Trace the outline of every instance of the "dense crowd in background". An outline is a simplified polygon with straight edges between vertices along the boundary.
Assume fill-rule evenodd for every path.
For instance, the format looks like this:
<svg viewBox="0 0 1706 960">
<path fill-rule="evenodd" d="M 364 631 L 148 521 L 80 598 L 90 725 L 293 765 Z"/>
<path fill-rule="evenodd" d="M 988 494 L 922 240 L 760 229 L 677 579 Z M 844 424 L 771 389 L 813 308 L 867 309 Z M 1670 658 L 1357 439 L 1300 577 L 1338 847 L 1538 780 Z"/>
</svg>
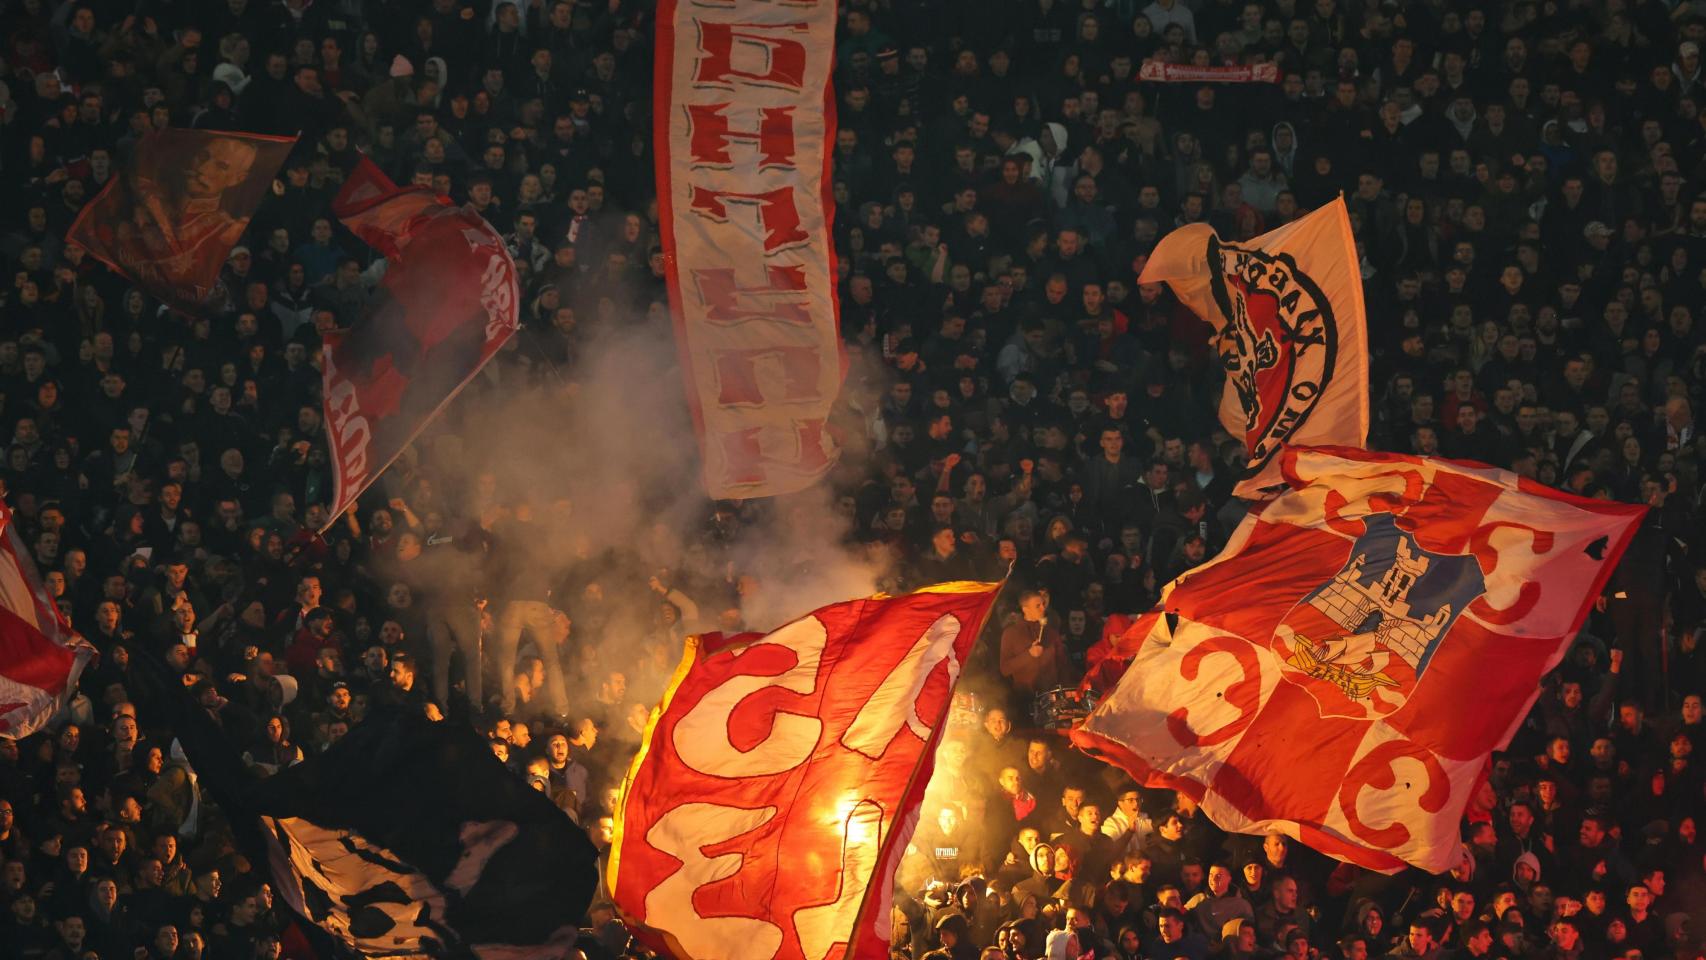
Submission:
<svg viewBox="0 0 1706 960">
<path fill-rule="evenodd" d="M 842 0 L 836 76 L 835 237 L 848 375 L 834 430 L 844 457 L 830 484 L 847 548 L 881 572 L 881 589 L 1013 574 L 965 682 L 921 825 L 895 891 L 896 957 L 1100 958 L 1687 960 L 1706 936 L 1706 838 L 1701 838 L 1706 544 L 1695 408 L 1706 385 L 1705 5 L 1696 0 L 1425 0 Z M 578 402 L 606 337 L 640 330 L 671 349 L 651 164 L 651 3 L 640 0 L 61 0 L 0 2 L 0 375 L 4 496 L 48 586 L 99 656 L 53 729 L 0 749 L 0 959 L 27 960 L 275 960 L 287 917 L 261 865 L 246 860 L 174 746 L 137 658 L 161 657 L 264 777 L 322 751 L 384 705 L 474 717 L 501 758 L 608 847 L 616 787 L 688 632 L 771 628 L 742 613 L 765 583 L 737 562 L 771 506 L 706 502 L 691 523 L 637 527 L 623 543 L 587 543 L 571 497 L 476 456 L 474 411 L 535 387 L 542 422 Z M 1355 229 L 1370 322 L 1373 447 L 1481 460 L 1583 495 L 1653 506 L 1598 609 L 1470 805 L 1461 866 L 1446 876 L 1373 874 L 1328 861 L 1282 837 L 1226 837 L 1182 795 L 1145 788 L 1067 749 L 1051 690 L 1075 686 L 1108 615 L 1145 610 L 1168 579 L 1216 553 L 1245 508 L 1229 495 L 1242 451 L 1213 418 L 1219 387 L 1205 324 L 1137 277 L 1158 237 L 1191 222 L 1246 240 L 1344 193 Z M 376 284 L 375 255 L 330 217 L 329 202 L 358 148 L 394 177 L 470 203 L 504 235 L 523 278 L 524 329 L 409 456 L 321 537 L 330 488 L 317 361 L 323 334 L 358 322 Z M 225 272 L 224 310 L 175 314 L 60 238 L 148 132 L 171 126 L 301 135 Z M 1148 58 L 1204 66 L 1276 61 L 1278 84 L 1139 84 Z M 588 916 L 592 958 L 629 949 L 606 902 Z M 629 387 L 673 397 L 678 377 Z"/>
</svg>

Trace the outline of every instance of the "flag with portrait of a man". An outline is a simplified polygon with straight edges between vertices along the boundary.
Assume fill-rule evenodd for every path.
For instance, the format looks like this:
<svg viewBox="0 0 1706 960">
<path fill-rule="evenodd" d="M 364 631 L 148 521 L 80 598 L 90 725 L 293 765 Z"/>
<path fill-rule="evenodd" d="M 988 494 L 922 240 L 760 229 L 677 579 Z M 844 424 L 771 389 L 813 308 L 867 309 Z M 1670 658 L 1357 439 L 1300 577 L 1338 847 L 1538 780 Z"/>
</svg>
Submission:
<svg viewBox="0 0 1706 960">
<path fill-rule="evenodd" d="M 164 302 L 187 313 L 218 305 L 224 294 L 220 273 L 232 248 L 236 246 L 297 139 L 220 131 L 168 128 L 142 138 L 122 170 L 81 212 L 66 237 Z"/>
</svg>

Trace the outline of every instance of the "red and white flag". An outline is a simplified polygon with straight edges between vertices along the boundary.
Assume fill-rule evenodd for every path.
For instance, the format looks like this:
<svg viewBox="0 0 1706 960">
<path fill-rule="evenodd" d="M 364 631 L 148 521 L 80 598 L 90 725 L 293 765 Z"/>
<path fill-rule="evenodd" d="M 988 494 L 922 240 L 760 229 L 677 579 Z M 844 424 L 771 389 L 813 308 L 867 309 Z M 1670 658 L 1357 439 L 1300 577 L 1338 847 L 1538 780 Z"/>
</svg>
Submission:
<svg viewBox="0 0 1706 960">
<path fill-rule="evenodd" d="M 1073 737 L 1073 742 L 1125 768 L 1145 782 L 1186 792 L 1222 829 L 1244 833 L 1280 831 L 1341 860 L 1386 872 L 1411 864 L 1436 873 L 1450 869 L 1461 855 L 1459 820 L 1488 754 L 1505 746 L 1538 696 L 1541 677 L 1560 661 L 1640 521 L 1644 507 L 1577 498 L 1483 465 L 1337 448 L 1287 448 L 1281 464 L 1288 490 L 1248 515 L 1219 556 L 1168 585 L 1156 613 L 1140 618 L 1129 670 Z"/>
<path fill-rule="evenodd" d="M 488 362 L 518 328 L 519 297 L 515 267 L 501 236 L 470 206 L 457 207 L 425 188 L 396 186 L 365 157 L 355 167 L 332 205 L 341 222 L 386 258 L 386 271 L 372 304 L 349 330 L 328 334 L 323 354 L 323 405 L 334 469 L 335 497 L 327 518 L 329 526 Z"/>
<path fill-rule="evenodd" d="M 837 16 L 834 0 L 816 3 L 700 2 L 661 0 L 657 13 L 655 130 L 659 205 L 667 284 L 687 394 L 700 442 L 707 493 L 716 498 L 744 498 L 785 494 L 810 486 L 829 471 L 838 456 L 826 422 L 842 378 L 832 221 L 834 207 L 829 174 L 836 113 L 831 78 Z"/>
<path fill-rule="evenodd" d="M 622 792 L 607 878 L 614 902 L 650 944 L 684 960 L 887 960 L 892 879 L 914 830 L 957 678 L 987 617 L 1000 584 L 960 582 L 935 585 L 904 596 L 868 598 L 826 606 L 771 633 L 690 638 L 682 661 L 650 722 Z"/>
<path fill-rule="evenodd" d="M 1140 283 L 1167 282 L 1181 301 L 1214 327 L 1216 351 L 1227 375 L 1218 416 L 1226 430 L 1243 442 L 1249 458 L 1246 471 L 1234 491 L 1240 497 L 1257 498 L 1281 483 L 1276 460 L 1285 445 L 1364 447 L 1369 429 L 1367 333 L 1359 258 L 1342 196 L 1308 215 L 1246 242 L 1223 241 L 1208 224 L 1191 224 L 1167 234 L 1157 246 L 1139 278 Z"/>
<path fill-rule="evenodd" d="M 1152 82 L 1183 83 L 1275 83 L 1281 79 L 1277 63 L 1270 61 L 1247 65 L 1218 65 L 1200 66 L 1193 64 L 1170 63 L 1154 58 L 1143 60 L 1140 69 L 1140 80 Z"/>
<path fill-rule="evenodd" d="M 20 739 L 31 734 L 51 718 L 75 686 L 81 672 L 95 651 L 74 634 L 64 616 L 41 583 L 21 537 L 16 532 L 11 511 L 0 502 L 0 527 L 5 528 L 0 540 L 0 738 Z"/>
</svg>

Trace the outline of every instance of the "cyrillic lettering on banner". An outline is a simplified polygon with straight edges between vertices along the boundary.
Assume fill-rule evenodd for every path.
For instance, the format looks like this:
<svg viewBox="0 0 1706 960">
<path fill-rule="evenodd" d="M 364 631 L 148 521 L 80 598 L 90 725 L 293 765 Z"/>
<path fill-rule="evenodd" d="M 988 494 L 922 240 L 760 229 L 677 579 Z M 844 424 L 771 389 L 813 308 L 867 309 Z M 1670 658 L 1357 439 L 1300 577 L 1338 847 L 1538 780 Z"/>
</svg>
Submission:
<svg viewBox="0 0 1706 960">
<path fill-rule="evenodd" d="M 669 292 L 683 374 L 703 457 L 705 485 L 711 496 L 741 498 L 785 494 L 811 485 L 833 466 L 838 451 L 825 426 L 842 377 L 826 156 L 834 131 L 834 102 L 830 90 L 836 12 L 834 0 L 661 0 L 658 13 L 655 86 L 663 100 L 655 114 L 660 212 Z"/>
</svg>

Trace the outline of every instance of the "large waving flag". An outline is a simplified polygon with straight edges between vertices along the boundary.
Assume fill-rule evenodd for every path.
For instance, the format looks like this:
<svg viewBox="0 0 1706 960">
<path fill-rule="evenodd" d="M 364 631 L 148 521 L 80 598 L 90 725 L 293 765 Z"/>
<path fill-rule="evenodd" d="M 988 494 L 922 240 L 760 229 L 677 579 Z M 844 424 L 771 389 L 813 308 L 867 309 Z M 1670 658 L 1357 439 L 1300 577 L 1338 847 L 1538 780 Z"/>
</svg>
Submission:
<svg viewBox="0 0 1706 960">
<path fill-rule="evenodd" d="M 465 956 L 495 960 L 567 960 L 574 955 L 581 920 L 597 887 L 597 852 L 587 835 L 545 796 L 508 771 L 492 754 L 490 745 L 464 721 L 428 721 L 419 711 L 402 710 L 368 719 L 323 754 L 273 775 L 249 796 L 269 848 L 273 883 L 287 904 L 361 957 Z"/>
<path fill-rule="evenodd" d="M 1234 493 L 1253 498 L 1282 483 L 1276 460 L 1285 445 L 1365 446 L 1369 427 L 1367 333 L 1359 258 L 1342 196 L 1302 218 L 1246 242 L 1225 242 L 1207 224 L 1192 224 L 1171 232 L 1159 243 L 1138 280 L 1142 283 L 1167 282 L 1181 301 L 1214 327 L 1216 349 L 1227 376 L 1219 412 L 1222 425 L 1244 444 L 1250 460 Z"/>
<path fill-rule="evenodd" d="M 1280 462 L 1288 490 L 1246 516 L 1222 554 L 1167 586 L 1158 611 L 1140 618 L 1122 654 L 1133 658 L 1118 685 L 1073 735 L 1073 742 L 1129 770 L 1146 783 L 1187 792 L 1221 828 L 1246 834 L 1279 830 L 1337 858 L 1387 872 L 1409 864 L 1439 873 L 1460 857 L 1459 819 L 1487 755 L 1506 745 L 1536 698 L 1541 676 L 1559 662 L 1638 524 L 1645 507 L 1576 498 L 1482 465 L 1336 448 L 1287 448 Z"/>
<path fill-rule="evenodd" d="M 327 335 L 324 355 L 323 400 L 333 462 L 336 492 L 327 524 L 343 512 L 500 349 L 518 327 L 519 296 L 515 266 L 500 235 L 470 207 L 457 207 L 425 188 L 398 188 L 368 159 L 360 159 L 332 206 L 341 221 L 388 260 L 380 291 L 364 316 L 348 330 Z"/>
<path fill-rule="evenodd" d="M 642 938 L 682 959 L 886 960 L 889 955 L 889 890 L 914 827 L 956 680 L 987 617 L 1000 584 L 959 582 L 933 586 L 904 596 L 863 599 L 826 606 L 771 633 L 690 638 L 681 664 L 652 719 L 623 789 L 607 878 L 615 903 L 640 929 Z"/>
<path fill-rule="evenodd" d="M 181 310 L 194 311 L 214 304 L 224 296 L 219 276 L 231 249 L 240 239 L 296 139 L 170 127 L 142 138 L 131 161 L 80 213 L 65 237 L 132 279 L 157 298 Z"/>
<path fill-rule="evenodd" d="M 568 960 L 575 956 L 580 922 L 597 887 L 597 851 L 582 829 L 543 795 L 502 766 L 486 741 L 460 716 L 433 722 L 419 708 L 381 707 L 326 751 L 257 782 L 209 708 L 191 699 L 178 676 L 155 656 L 138 657 L 136 680 L 172 712 L 172 728 L 208 796 L 221 807 L 241 851 L 264 868 L 280 898 L 295 914 L 353 955 L 371 958 L 468 958 L 472 960 Z M 337 951 L 328 943 L 321 957 Z"/>
<path fill-rule="evenodd" d="M 835 134 L 835 100 L 831 86 L 837 3 L 696 2 L 660 0 L 657 9 L 654 130 L 661 234 L 666 257 L 665 273 L 683 374 L 703 457 L 705 487 L 713 498 L 744 498 L 785 494 L 810 486 L 828 472 L 838 456 L 826 422 L 842 381 L 829 149 Z"/>
<path fill-rule="evenodd" d="M 25 738 L 47 722 L 75 689 L 78 678 L 95 651 L 72 632 L 67 621 L 41 583 L 24 542 L 17 532 L 10 509 L 0 502 L 0 598 L 0 737 L 11 739 Z"/>
</svg>

